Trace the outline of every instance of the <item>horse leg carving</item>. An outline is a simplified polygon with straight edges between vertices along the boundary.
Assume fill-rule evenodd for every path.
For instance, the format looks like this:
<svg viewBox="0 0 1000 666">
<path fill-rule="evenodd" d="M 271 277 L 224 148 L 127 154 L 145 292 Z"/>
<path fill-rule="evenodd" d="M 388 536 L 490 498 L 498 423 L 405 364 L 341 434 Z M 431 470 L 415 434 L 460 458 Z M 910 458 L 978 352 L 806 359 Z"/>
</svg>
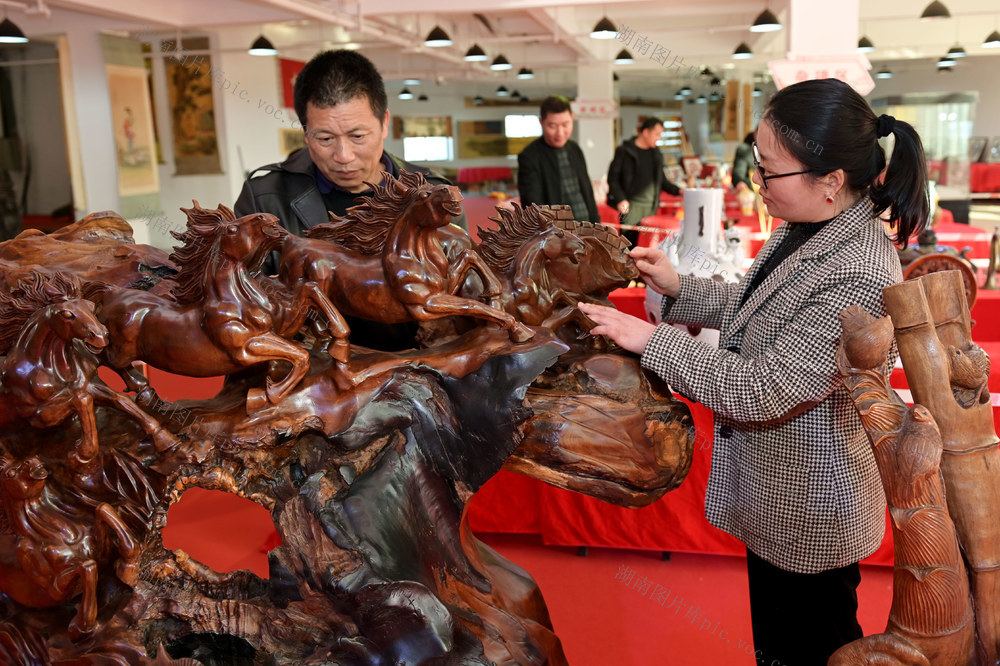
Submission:
<svg viewBox="0 0 1000 666">
<path fill-rule="evenodd" d="M 130 586 L 134 585 L 137 578 L 139 554 L 138 544 L 131 532 L 110 504 L 101 503 L 95 511 L 95 530 L 98 542 L 103 542 L 102 533 L 104 529 L 110 529 L 117 538 L 117 549 L 120 556 L 116 565 L 116 574 L 123 583 Z"/>
<path fill-rule="evenodd" d="M 996 521 L 995 507 L 1000 506 L 1000 456 L 991 405 L 977 402 L 965 406 L 955 398 L 963 389 L 955 379 L 956 369 L 948 349 L 972 350 L 971 323 L 961 275 L 958 271 L 943 271 L 930 274 L 884 289 L 886 306 L 895 327 L 895 336 L 914 402 L 926 406 L 940 427 L 943 443 L 941 467 L 946 487 L 947 502 L 970 573 L 975 609 L 978 642 L 983 663 L 996 663 L 1000 657 L 1000 522 Z"/>
<path fill-rule="evenodd" d="M 310 281 L 304 285 L 314 306 L 324 315 L 327 321 L 327 331 L 331 338 L 326 351 L 332 357 L 342 365 L 348 362 L 350 354 L 350 344 L 348 338 L 350 329 L 341 313 L 333 304 L 325 292 L 314 282 Z"/>
<path fill-rule="evenodd" d="M 518 342 L 524 342 L 534 337 L 534 332 L 526 326 L 507 313 L 480 302 L 447 294 L 433 294 L 420 306 L 411 306 L 411 311 L 416 311 L 417 319 L 426 319 L 426 315 L 420 316 L 420 310 L 433 315 L 432 318 L 455 315 L 467 316 L 494 322 L 509 332 L 511 340 Z"/>
<path fill-rule="evenodd" d="M 97 613 L 97 580 L 98 568 L 96 563 L 93 559 L 88 559 L 77 566 L 72 566 L 63 571 L 53 582 L 53 591 L 57 592 L 54 598 L 64 598 L 69 597 L 75 581 L 78 578 L 81 592 L 77 613 L 69 625 L 68 634 L 71 640 L 76 642 L 93 632 L 96 627 Z"/>
<path fill-rule="evenodd" d="M 251 389 L 247 397 L 247 413 L 252 413 L 261 409 L 268 403 L 276 405 L 298 384 L 308 371 L 309 365 L 309 353 L 298 346 L 276 335 L 268 333 L 252 338 L 238 356 L 238 360 L 248 366 L 273 360 L 283 360 L 291 363 L 291 368 L 285 377 L 276 383 L 267 377 L 265 390 Z"/>
<path fill-rule="evenodd" d="M 156 395 L 144 374 L 133 363 L 129 363 L 123 367 L 112 366 L 115 371 L 123 380 L 126 386 L 126 390 L 130 391 L 136 394 L 136 402 L 140 404 L 149 404 Z"/>
<path fill-rule="evenodd" d="M 84 469 L 93 464 L 99 452 L 98 431 L 94 410 L 94 405 L 92 396 L 84 390 L 74 395 L 73 401 L 82 429 L 82 436 L 80 444 L 70 455 L 71 464 L 78 470 Z"/>
<path fill-rule="evenodd" d="M 458 292 L 471 270 L 475 270 L 480 276 L 484 289 L 481 297 L 489 299 L 489 306 L 498 309 L 502 308 L 501 298 L 503 289 L 501 282 L 490 267 L 483 261 L 479 254 L 472 250 L 465 250 L 458 256 L 457 261 L 449 266 L 450 273 L 447 293 L 453 295 Z"/>
<path fill-rule="evenodd" d="M 129 415 L 140 424 L 145 432 L 151 436 L 155 448 L 158 452 L 162 453 L 177 446 L 181 443 L 174 435 L 155 419 L 135 404 L 132 400 L 107 386 L 102 384 L 91 384 L 89 388 L 91 394 L 97 402 L 115 407 Z"/>
</svg>

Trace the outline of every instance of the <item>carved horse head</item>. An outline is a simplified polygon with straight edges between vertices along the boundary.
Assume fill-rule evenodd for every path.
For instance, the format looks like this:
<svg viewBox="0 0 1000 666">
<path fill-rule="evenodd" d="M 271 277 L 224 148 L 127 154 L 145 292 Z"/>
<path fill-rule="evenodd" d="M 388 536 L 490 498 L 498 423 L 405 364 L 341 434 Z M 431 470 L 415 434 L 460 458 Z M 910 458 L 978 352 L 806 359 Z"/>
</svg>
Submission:
<svg viewBox="0 0 1000 666">
<path fill-rule="evenodd" d="M 94 302 L 83 299 L 76 299 L 53 304 L 47 307 L 49 312 L 46 318 L 52 332 L 65 341 L 77 340 L 87 348 L 93 354 L 98 354 L 108 345 L 108 329 L 96 318 Z"/>
<path fill-rule="evenodd" d="M 188 216 L 187 229 L 182 233 L 170 232 L 183 245 L 176 248 L 169 258 L 181 269 L 174 278 L 178 286 L 172 291 L 180 302 L 198 302 L 203 294 L 206 271 L 211 271 L 242 268 L 250 272 L 259 270 L 268 253 L 277 248 L 288 233 L 281 226 L 277 217 L 267 213 L 255 213 L 239 218 L 228 207 L 221 205 L 216 209 L 203 209 L 195 199 L 193 208 L 181 210 Z"/>
<path fill-rule="evenodd" d="M 108 345 L 108 331 L 96 316 L 94 303 L 81 297 L 80 288 L 77 282 L 62 275 L 46 276 L 33 270 L 25 278 L 18 281 L 18 286 L 8 293 L 0 293 L 0 353 L 10 353 L 14 340 L 21 339 L 17 352 L 27 352 L 24 336 L 54 336 L 66 344 L 78 339 L 90 352 L 97 354 Z"/>
<path fill-rule="evenodd" d="M 421 173 L 401 171 L 398 180 L 387 175 L 384 183 L 378 185 L 367 183 L 372 190 L 371 194 L 358 197 L 358 203 L 348 209 L 343 217 L 329 213 L 330 221 L 306 231 L 306 237 L 332 242 L 365 255 L 380 255 L 384 252 L 388 238 L 402 229 L 416 229 L 423 233 L 449 225 L 453 217 L 462 214 L 462 196 L 458 188 L 449 185 L 428 183 Z"/>
<path fill-rule="evenodd" d="M 48 477 L 48 472 L 41 460 L 36 455 L 32 455 L 17 463 L 6 457 L 0 458 L 0 496 L 18 500 L 25 500 L 40 497 Z"/>
</svg>

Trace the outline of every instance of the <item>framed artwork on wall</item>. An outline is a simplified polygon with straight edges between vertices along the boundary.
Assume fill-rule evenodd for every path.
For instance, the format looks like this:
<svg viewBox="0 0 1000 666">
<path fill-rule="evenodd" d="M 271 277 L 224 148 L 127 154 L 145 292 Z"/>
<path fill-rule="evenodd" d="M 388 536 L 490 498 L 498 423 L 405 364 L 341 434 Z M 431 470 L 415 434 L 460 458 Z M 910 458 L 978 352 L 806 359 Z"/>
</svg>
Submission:
<svg viewBox="0 0 1000 666">
<path fill-rule="evenodd" d="M 982 161 L 993 164 L 1000 163 L 1000 136 L 993 137 L 988 146 L 982 159 Z"/>
<path fill-rule="evenodd" d="M 217 174 L 222 172 L 217 139 L 214 113 L 212 69 L 211 55 L 203 55 L 192 61 L 169 58 L 165 60 L 165 66 L 171 117 L 175 171 L 177 175 L 208 174 Z M 182 43 L 185 50 L 208 50 L 210 45 L 207 37 L 184 38 Z"/>
<path fill-rule="evenodd" d="M 106 64 L 118 169 L 119 195 L 125 196 L 159 192 L 158 172 L 155 158 L 152 113 L 145 67 L 135 67 L 113 64 Z"/>
<path fill-rule="evenodd" d="M 969 148 L 968 157 L 970 162 L 976 162 L 983 161 L 984 152 L 988 143 L 988 138 L 984 136 L 974 136 L 969 139 Z"/>
</svg>

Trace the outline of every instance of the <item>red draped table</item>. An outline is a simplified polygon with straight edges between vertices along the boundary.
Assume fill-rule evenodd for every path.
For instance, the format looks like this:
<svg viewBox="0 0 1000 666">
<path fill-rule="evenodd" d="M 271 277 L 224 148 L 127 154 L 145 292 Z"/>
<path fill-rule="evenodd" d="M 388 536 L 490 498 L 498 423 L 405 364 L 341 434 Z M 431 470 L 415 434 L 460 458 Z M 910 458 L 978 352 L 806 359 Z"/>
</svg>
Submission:
<svg viewBox="0 0 1000 666">
<path fill-rule="evenodd" d="M 1000 192 L 1000 163 L 995 164 L 989 163 L 971 163 L 970 170 L 969 188 L 971 193 L 983 193 Z"/>
<path fill-rule="evenodd" d="M 508 167 L 462 167 L 458 169 L 456 179 L 459 184 L 469 184 L 496 181 L 504 181 L 512 178 L 512 170 Z"/>
</svg>

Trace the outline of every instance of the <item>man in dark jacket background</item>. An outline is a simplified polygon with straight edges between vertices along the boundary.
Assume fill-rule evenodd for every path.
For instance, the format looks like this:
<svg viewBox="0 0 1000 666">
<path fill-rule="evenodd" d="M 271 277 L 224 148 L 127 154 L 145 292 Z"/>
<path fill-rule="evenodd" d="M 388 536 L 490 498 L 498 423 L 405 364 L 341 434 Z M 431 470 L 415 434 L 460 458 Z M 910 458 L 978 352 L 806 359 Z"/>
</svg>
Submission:
<svg viewBox="0 0 1000 666">
<path fill-rule="evenodd" d="M 657 143 L 664 129 L 662 121 L 654 117 L 646 117 L 640 125 L 636 136 L 623 142 L 617 149 L 609 168 L 608 179 L 609 189 L 607 203 L 618 210 L 623 225 L 639 225 L 644 218 L 657 213 L 661 190 L 676 196 L 681 190 L 663 175 L 664 161 Z M 635 246 L 638 241 L 639 232 L 635 229 L 623 229 L 622 234 Z"/>
<path fill-rule="evenodd" d="M 422 172 L 429 182 L 451 184 L 447 180 L 425 168 L 408 163 L 385 151 L 383 145 L 389 126 L 389 110 L 383 79 L 374 64 L 361 54 L 351 50 L 323 51 L 307 63 L 296 78 L 294 89 L 295 110 L 303 126 L 306 146 L 291 153 L 284 162 L 264 166 L 250 173 L 234 208 L 238 217 L 260 211 L 275 214 L 292 234 L 301 235 L 303 231 L 329 220 L 327 210 L 342 216 L 358 196 L 372 191 L 366 183 L 381 184 L 388 173 L 397 178 L 401 170 Z M 346 317 L 351 330 L 351 340 L 365 346 L 392 351 L 414 346 L 413 337 L 417 325 L 409 323 L 392 325 Z M 272 273 L 277 272 L 277 260 L 273 253 L 263 270 Z M 468 229 L 464 213 L 452 222 Z"/>
<path fill-rule="evenodd" d="M 536 204 L 543 205 L 571 205 L 576 220 L 598 223 L 600 219 L 584 155 L 579 145 L 570 138 L 573 130 L 573 117 L 569 102 L 565 97 L 551 96 L 544 99 L 539 110 L 543 135 L 526 146 L 518 156 L 518 189 L 522 205 Z"/>
</svg>

